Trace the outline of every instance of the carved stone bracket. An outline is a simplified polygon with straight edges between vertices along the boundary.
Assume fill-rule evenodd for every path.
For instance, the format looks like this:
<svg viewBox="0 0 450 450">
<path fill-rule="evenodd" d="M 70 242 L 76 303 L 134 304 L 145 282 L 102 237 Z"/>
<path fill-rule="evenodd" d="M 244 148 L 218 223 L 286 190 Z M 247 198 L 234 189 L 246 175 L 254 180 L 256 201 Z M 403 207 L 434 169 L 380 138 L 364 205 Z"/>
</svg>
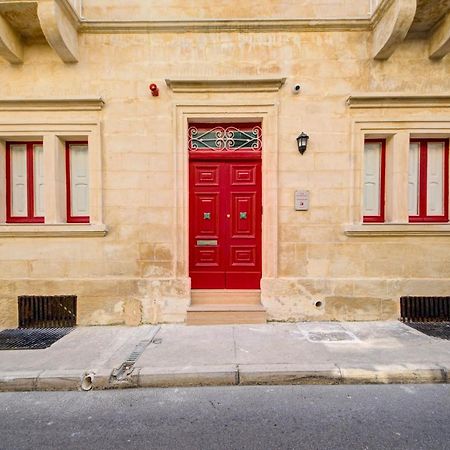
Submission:
<svg viewBox="0 0 450 450">
<path fill-rule="evenodd" d="M 78 61 L 78 37 L 79 19 L 71 4 L 66 0 L 32 0 L 28 1 L 0 2 L 0 56 L 13 64 L 23 63 L 23 43 L 33 43 L 45 39 L 63 61 L 67 63 L 73 63 Z M 10 16 L 14 19 L 12 23 L 8 21 Z M 34 30 L 34 35 L 30 35 L 30 30 Z"/>
<path fill-rule="evenodd" d="M 0 15 L 0 55 L 8 61 L 13 64 L 19 64 L 23 62 L 23 47 L 20 38 L 17 34 L 5 19 Z"/>
<path fill-rule="evenodd" d="M 377 24 L 373 32 L 373 58 L 379 60 L 386 60 L 393 54 L 396 49 L 404 40 L 413 22 L 417 6 L 417 0 L 394 0 L 379 22 Z"/>
<path fill-rule="evenodd" d="M 431 37 L 430 41 L 429 52 L 429 57 L 432 59 L 440 59 L 447 55 L 450 51 L 450 11 L 443 20 L 439 24 Z"/>
<path fill-rule="evenodd" d="M 76 29 L 69 16 L 57 0 L 40 0 L 38 3 L 38 15 L 42 30 L 49 44 L 56 52 L 64 62 L 69 63 L 78 62 L 78 34 Z"/>
</svg>

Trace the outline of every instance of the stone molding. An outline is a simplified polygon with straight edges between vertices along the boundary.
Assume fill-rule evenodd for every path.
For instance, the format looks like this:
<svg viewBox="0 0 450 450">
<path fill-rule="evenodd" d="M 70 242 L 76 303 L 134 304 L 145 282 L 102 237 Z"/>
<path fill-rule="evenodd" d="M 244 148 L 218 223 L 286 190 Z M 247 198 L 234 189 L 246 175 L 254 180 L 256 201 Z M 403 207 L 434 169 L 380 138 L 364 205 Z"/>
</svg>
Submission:
<svg viewBox="0 0 450 450">
<path fill-rule="evenodd" d="M 20 98 L 0 99 L 0 111 L 100 111 L 104 105 L 103 99 L 99 97 L 90 97 L 85 98 L 69 98 L 65 99 L 49 98 L 36 99 Z"/>
<path fill-rule="evenodd" d="M 136 21 L 106 21 L 81 19 L 79 23 L 79 32 L 86 33 L 140 33 L 175 32 L 180 33 L 189 32 L 295 32 L 308 30 L 323 31 L 358 31 L 371 29 L 371 19 L 346 18 L 332 19 L 300 19 L 244 19 L 224 20 L 218 19 L 200 20 Z"/>
<path fill-rule="evenodd" d="M 13 238 L 56 237 L 105 237 L 108 231 L 106 225 L 98 225 L 88 224 L 84 225 L 60 224 L 45 224 L 39 225 L 17 224 L 12 225 L 6 224 L 0 224 L 0 238 Z"/>
<path fill-rule="evenodd" d="M 345 225 L 344 228 L 344 234 L 348 236 L 357 237 L 375 237 L 379 236 L 383 237 L 392 236 L 404 237 L 415 236 L 450 236 L 450 224 L 408 224 L 367 224 Z"/>
<path fill-rule="evenodd" d="M 168 87 L 175 93 L 193 93 L 216 92 L 275 92 L 279 91 L 286 81 L 286 78 L 258 78 L 256 79 L 167 79 L 165 80 Z"/>
<path fill-rule="evenodd" d="M 394 93 L 360 93 L 350 95 L 346 101 L 347 105 L 351 109 L 392 108 L 412 108 L 416 107 L 425 108 L 445 108 L 450 107 L 450 93 L 436 94 L 424 94 L 422 95 L 414 94 Z"/>
</svg>

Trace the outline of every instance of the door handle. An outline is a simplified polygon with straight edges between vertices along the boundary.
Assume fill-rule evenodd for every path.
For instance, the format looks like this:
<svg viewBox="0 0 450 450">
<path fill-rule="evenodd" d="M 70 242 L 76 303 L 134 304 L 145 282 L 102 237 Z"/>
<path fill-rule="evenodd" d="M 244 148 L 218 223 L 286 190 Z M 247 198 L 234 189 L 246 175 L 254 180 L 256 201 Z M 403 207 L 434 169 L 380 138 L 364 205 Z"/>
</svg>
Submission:
<svg viewBox="0 0 450 450">
<path fill-rule="evenodd" d="M 227 214 L 226 217 L 229 218 L 232 216 L 229 214 Z"/>
<path fill-rule="evenodd" d="M 247 212 L 240 212 L 240 219 L 247 219 Z"/>
<path fill-rule="evenodd" d="M 203 219 L 206 220 L 211 220 L 211 214 L 210 212 L 206 212 L 204 213 L 203 214 Z"/>
</svg>

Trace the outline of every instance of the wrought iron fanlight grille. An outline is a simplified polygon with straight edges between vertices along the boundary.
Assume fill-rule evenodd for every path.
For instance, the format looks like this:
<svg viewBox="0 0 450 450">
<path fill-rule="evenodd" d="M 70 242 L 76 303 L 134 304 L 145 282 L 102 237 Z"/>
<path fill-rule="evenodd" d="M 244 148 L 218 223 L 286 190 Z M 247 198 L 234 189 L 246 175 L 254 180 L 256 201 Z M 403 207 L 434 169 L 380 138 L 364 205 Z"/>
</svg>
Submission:
<svg viewBox="0 0 450 450">
<path fill-rule="evenodd" d="M 224 126 L 211 124 L 193 124 L 189 126 L 189 138 L 188 140 L 189 150 L 194 152 L 209 151 L 257 151 L 261 151 L 262 147 L 262 131 L 260 125 L 255 125 L 241 124 Z"/>
</svg>

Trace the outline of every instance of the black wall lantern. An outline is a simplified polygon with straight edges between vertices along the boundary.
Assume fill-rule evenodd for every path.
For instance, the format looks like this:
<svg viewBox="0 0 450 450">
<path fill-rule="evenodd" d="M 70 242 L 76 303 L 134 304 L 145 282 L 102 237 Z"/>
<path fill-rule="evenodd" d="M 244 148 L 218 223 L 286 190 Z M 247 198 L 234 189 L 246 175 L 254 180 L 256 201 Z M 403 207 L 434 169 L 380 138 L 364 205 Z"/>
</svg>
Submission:
<svg viewBox="0 0 450 450">
<path fill-rule="evenodd" d="M 309 138 L 309 137 L 306 133 L 302 132 L 297 138 L 298 149 L 301 154 L 302 154 L 306 151 Z"/>
</svg>

